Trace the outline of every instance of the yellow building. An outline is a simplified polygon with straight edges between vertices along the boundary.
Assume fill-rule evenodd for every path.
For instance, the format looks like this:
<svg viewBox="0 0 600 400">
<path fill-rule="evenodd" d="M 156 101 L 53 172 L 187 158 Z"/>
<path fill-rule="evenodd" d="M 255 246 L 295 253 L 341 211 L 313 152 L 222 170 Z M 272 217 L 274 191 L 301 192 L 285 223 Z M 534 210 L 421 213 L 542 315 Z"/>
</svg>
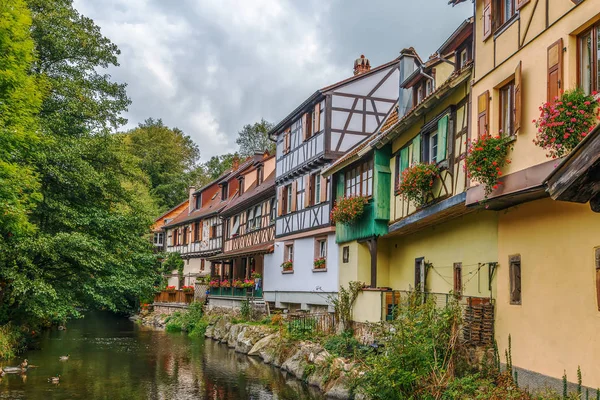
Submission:
<svg viewBox="0 0 600 400">
<path fill-rule="evenodd" d="M 600 329 L 597 268 L 595 248 L 600 245 L 600 215 L 594 213 L 585 205 L 558 202 L 548 198 L 546 182 L 551 177 L 560 161 L 547 158 L 546 151 L 533 144 L 538 128 L 531 122 L 540 116 L 539 108 L 545 101 L 552 101 L 564 91 L 580 87 L 589 93 L 599 88 L 600 75 L 598 49 L 600 34 L 600 0 L 475 0 L 474 65 L 472 76 L 473 105 L 470 119 L 474 137 L 485 133 L 509 135 L 513 138 L 512 162 L 503 171 L 502 185 L 490 195 L 488 203 L 490 209 L 497 210 L 497 252 L 498 256 L 495 335 L 502 355 L 511 334 L 513 364 L 518 369 L 520 384 L 534 386 L 557 385 L 566 370 L 569 381 L 575 381 L 577 368 L 581 367 L 584 386 L 595 388 L 600 386 L 600 343 L 594 336 Z M 468 189 L 466 202 L 468 206 L 476 205 L 483 197 L 483 189 L 479 186 Z M 580 193 L 598 186 L 589 181 L 579 186 Z M 578 202 L 586 202 L 592 196 L 588 196 Z M 552 197 L 561 200 L 561 196 L 557 194 Z"/>
<path fill-rule="evenodd" d="M 394 307 L 403 294 L 416 288 L 434 296 L 442 305 L 454 295 L 459 295 L 464 303 L 491 304 L 493 271 L 497 262 L 497 213 L 465 206 L 469 184 L 464 168 L 469 134 L 469 106 L 471 97 L 473 20 L 469 19 L 458 28 L 429 60 L 423 62 L 412 49 L 405 49 L 400 58 L 413 57 L 414 69 L 401 68 L 399 104 L 376 134 L 326 170 L 325 174 L 335 175 L 337 184 L 337 200 L 363 193 L 354 189 L 368 187 L 368 208 L 364 215 L 352 224 L 336 224 L 336 238 L 340 246 L 340 286 L 354 280 L 370 283 L 370 288 L 360 294 L 355 307 L 354 320 L 361 322 L 392 318 Z M 434 166 L 439 172 L 430 194 L 419 204 L 407 200 L 400 190 L 403 173 L 413 167 L 425 165 Z M 374 165 L 373 180 L 363 178 L 365 167 Z M 374 215 L 385 218 L 382 229 Z"/>
</svg>

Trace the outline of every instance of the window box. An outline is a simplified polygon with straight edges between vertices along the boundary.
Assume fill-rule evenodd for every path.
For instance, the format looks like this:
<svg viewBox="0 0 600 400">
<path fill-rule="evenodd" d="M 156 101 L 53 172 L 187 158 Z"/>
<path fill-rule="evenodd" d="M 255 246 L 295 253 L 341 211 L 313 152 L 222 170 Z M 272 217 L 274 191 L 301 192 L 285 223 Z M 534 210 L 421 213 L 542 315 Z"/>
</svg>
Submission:
<svg viewBox="0 0 600 400">
<path fill-rule="evenodd" d="M 327 268 L 325 267 L 321 267 L 323 268 L 313 268 L 312 271 L 314 273 L 323 272 L 327 272 Z"/>
</svg>

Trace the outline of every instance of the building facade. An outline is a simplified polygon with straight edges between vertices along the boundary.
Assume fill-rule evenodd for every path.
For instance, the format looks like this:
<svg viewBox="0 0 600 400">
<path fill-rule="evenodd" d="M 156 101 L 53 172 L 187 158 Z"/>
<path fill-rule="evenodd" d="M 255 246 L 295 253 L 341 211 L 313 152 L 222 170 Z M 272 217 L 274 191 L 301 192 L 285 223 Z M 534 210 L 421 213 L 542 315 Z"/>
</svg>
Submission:
<svg viewBox="0 0 600 400">
<path fill-rule="evenodd" d="M 313 310 L 329 308 L 331 304 L 329 297 L 335 294 L 338 288 L 338 252 L 335 240 L 335 230 L 330 221 L 333 181 L 320 175 L 322 168 L 343 155 L 358 143 L 378 129 L 398 99 L 398 60 L 371 69 L 368 59 L 361 56 L 355 63 L 355 76 L 319 90 L 300 105 L 272 129 L 270 135 L 277 144 L 275 181 L 277 199 L 275 245 L 273 254 L 265 258 L 265 299 L 282 308 Z"/>
</svg>

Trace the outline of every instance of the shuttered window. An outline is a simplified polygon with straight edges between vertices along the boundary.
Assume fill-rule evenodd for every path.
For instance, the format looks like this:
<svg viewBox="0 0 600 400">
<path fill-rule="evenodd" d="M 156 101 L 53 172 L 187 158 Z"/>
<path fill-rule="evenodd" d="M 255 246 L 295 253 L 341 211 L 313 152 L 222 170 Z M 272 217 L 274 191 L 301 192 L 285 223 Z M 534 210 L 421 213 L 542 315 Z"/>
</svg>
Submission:
<svg viewBox="0 0 600 400">
<path fill-rule="evenodd" d="M 521 259 L 520 255 L 514 255 L 509 257 L 510 298 L 510 304 L 517 305 L 521 305 L 522 303 L 521 269 Z"/>
<path fill-rule="evenodd" d="M 562 90 L 563 70 L 563 41 L 562 38 L 547 48 L 547 64 L 548 68 L 547 77 L 547 102 L 553 102 L 561 95 Z"/>
<path fill-rule="evenodd" d="M 600 310 L 600 248 L 596 248 L 595 251 L 595 263 L 596 281 L 596 285 L 597 305 L 599 312 Z"/>
<path fill-rule="evenodd" d="M 519 62 L 515 70 L 514 89 L 514 133 L 516 134 L 520 131 L 521 127 L 522 111 L 522 64 L 523 63 Z"/>
<path fill-rule="evenodd" d="M 438 162 L 445 160 L 447 155 L 447 139 L 449 119 L 449 115 L 445 115 L 445 116 L 441 118 L 438 122 L 438 142 L 436 160 Z"/>
<path fill-rule="evenodd" d="M 283 153 L 285 154 L 289 153 L 291 145 L 291 129 L 289 128 L 284 132 L 283 141 Z"/>
<path fill-rule="evenodd" d="M 478 130 L 477 128 L 478 136 L 480 137 L 488 133 L 489 121 L 489 91 L 486 91 L 478 97 Z"/>
<path fill-rule="evenodd" d="M 515 97 L 515 82 L 511 81 L 506 85 L 499 89 L 499 100 L 500 130 L 499 134 L 506 136 L 510 136 L 514 134 L 514 127 L 515 115 L 514 111 Z"/>
<path fill-rule="evenodd" d="M 589 30 L 579 36 L 578 40 L 579 44 L 579 64 L 578 83 L 585 93 L 589 95 L 600 90 L 600 25 L 596 25 Z"/>
<path fill-rule="evenodd" d="M 482 24 L 483 30 L 483 39 L 485 40 L 490 37 L 492 33 L 493 11 L 493 0 L 484 0 L 483 4 L 484 4 L 482 19 L 483 18 Z"/>
<path fill-rule="evenodd" d="M 310 112 L 308 113 L 303 114 L 302 119 L 302 128 L 303 140 L 308 140 L 312 135 L 312 128 L 313 124 L 312 117 L 312 113 Z"/>
<path fill-rule="evenodd" d="M 193 231 L 194 241 L 197 242 L 201 241 L 202 239 L 202 229 L 200 221 L 196 221 L 194 224 Z"/>
<path fill-rule="evenodd" d="M 298 199 L 297 180 L 294 180 L 292 184 L 291 185 L 291 197 L 290 202 L 291 200 L 291 205 L 290 212 L 294 212 L 297 211 L 298 201 Z"/>
<path fill-rule="evenodd" d="M 454 263 L 453 268 L 454 275 L 453 284 L 453 288 L 454 294 L 460 296 L 462 293 L 462 286 L 463 288 L 462 279 L 462 263 Z"/>
<path fill-rule="evenodd" d="M 328 182 L 327 178 L 321 175 L 320 178 L 320 202 L 325 202 L 327 201 L 328 191 Z"/>
</svg>

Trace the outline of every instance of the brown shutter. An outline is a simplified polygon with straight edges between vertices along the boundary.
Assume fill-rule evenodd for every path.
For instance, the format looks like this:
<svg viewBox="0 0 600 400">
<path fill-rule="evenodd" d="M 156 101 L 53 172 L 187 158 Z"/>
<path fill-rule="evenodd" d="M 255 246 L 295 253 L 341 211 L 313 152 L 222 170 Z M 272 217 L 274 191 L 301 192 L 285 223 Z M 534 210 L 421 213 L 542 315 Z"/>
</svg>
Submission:
<svg viewBox="0 0 600 400">
<path fill-rule="evenodd" d="M 483 19 L 483 24 L 482 22 L 483 30 L 483 38 L 484 40 L 491 36 L 492 32 L 493 13 L 492 0 L 484 0 Z"/>
<path fill-rule="evenodd" d="M 516 10 L 520 10 L 522 7 L 528 3 L 529 3 L 530 0 L 516 0 Z"/>
<path fill-rule="evenodd" d="M 313 133 L 319 132 L 321 128 L 320 125 L 320 103 L 319 103 L 315 105 L 314 109 L 314 113 L 313 117 L 315 121 L 314 131 Z"/>
<path fill-rule="evenodd" d="M 304 207 L 306 208 L 310 206 L 311 205 L 312 193 L 313 188 L 312 187 L 312 181 L 311 176 L 307 174 L 307 175 L 304 176 Z"/>
<path fill-rule="evenodd" d="M 547 94 L 547 102 L 553 102 L 556 97 L 560 96 L 562 89 L 563 59 L 563 41 L 562 38 L 547 48 L 548 68 L 547 85 L 548 89 Z"/>
<path fill-rule="evenodd" d="M 489 126 L 489 91 L 486 91 L 478 97 L 478 136 L 480 137 L 485 134 L 490 133 L 488 132 Z"/>
<path fill-rule="evenodd" d="M 320 202 L 324 202 L 327 201 L 327 178 L 322 176 L 320 176 L 321 183 L 320 194 Z"/>
<path fill-rule="evenodd" d="M 518 133 L 521 127 L 522 111 L 522 65 L 521 60 L 516 67 L 515 74 L 515 83 L 514 90 L 515 94 L 514 105 L 514 128 L 515 134 Z"/>
<path fill-rule="evenodd" d="M 291 206 L 291 210 L 292 212 L 297 211 L 297 180 L 294 180 L 291 186 L 292 190 L 292 195 L 291 202 L 292 202 Z"/>
<path fill-rule="evenodd" d="M 596 285 L 597 303 L 598 309 L 600 312 L 600 248 L 596 248 L 595 251 L 595 255 L 596 277 Z"/>
<path fill-rule="evenodd" d="M 190 243 L 194 242 L 195 237 L 194 235 L 195 229 L 195 224 L 193 221 L 190 225 Z"/>
<path fill-rule="evenodd" d="M 283 187 L 278 187 L 277 200 L 277 215 L 279 218 L 282 214 L 283 200 Z"/>
<path fill-rule="evenodd" d="M 302 132 L 303 140 L 307 140 L 309 138 L 308 131 L 308 113 L 304 113 L 302 117 Z"/>
</svg>

